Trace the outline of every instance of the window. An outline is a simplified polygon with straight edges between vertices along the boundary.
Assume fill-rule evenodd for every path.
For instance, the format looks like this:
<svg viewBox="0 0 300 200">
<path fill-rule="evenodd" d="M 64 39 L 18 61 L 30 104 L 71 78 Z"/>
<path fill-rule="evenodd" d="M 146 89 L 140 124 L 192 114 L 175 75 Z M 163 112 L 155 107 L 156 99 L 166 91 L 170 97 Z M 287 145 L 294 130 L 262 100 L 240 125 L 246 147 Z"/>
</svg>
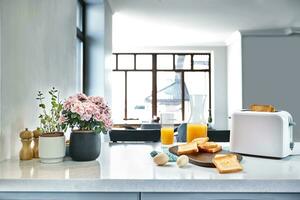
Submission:
<svg viewBox="0 0 300 200">
<path fill-rule="evenodd" d="M 82 0 L 78 0 L 77 3 L 76 23 L 76 32 L 77 37 L 76 42 L 76 57 L 77 73 L 77 77 L 80 82 L 81 82 L 78 87 L 80 88 L 78 88 L 82 93 L 83 89 L 83 85 L 84 79 L 83 81 L 84 74 L 83 76 L 84 71 L 85 59 L 85 43 L 86 45 L 85 38 L 85 9 L 86 5 L 84 1 Z"/>
<path fill-rule="evenodd" d="M 112 112 L 114 120 L 126 120 L 133 119 L 143 121 L 149 121 L 154 116 L 159 116 L 160 113 L 167 110 L 175 113 L 176 121 L 179 122 L 187 120 L 190 114 L 190 94 L 203 94 L 207 95 L 206 107 L 207 113 L 205 113 L 206 119 L 211 119 L 211 53 L 114 53 L 115 59 L 115 68 L 113 69 L 112 94 Z"/>
</svg>

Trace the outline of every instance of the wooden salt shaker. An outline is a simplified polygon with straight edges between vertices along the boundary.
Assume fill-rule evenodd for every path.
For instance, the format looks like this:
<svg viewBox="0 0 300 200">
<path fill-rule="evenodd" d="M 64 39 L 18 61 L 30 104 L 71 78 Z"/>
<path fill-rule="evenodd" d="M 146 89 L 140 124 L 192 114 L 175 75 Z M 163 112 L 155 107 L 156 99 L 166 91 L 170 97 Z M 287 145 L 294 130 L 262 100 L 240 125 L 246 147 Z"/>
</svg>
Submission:
<svg viewBox="0 0 300 200">
<path fill-rule="evenodd" d="M 39 158 L 39 137 L 42 133 L 42 132 L 38 127 L 37 129 L 33 131 L 33 135 L 34 139 L 33 137 L 34 142 L 33 151 L 33 158 Z"/>
<path fill-rule="evenodd" d="M 20 160 L 31 160 L 33 156 L 33 152 L 31 146 L 32 139 L 33 135 L 33 133 L 26 128 L 25 130 L 20 133 L 20 136 L 22 144 L 22 149 L 21 149 L 19 154 Z"/>
</svg>

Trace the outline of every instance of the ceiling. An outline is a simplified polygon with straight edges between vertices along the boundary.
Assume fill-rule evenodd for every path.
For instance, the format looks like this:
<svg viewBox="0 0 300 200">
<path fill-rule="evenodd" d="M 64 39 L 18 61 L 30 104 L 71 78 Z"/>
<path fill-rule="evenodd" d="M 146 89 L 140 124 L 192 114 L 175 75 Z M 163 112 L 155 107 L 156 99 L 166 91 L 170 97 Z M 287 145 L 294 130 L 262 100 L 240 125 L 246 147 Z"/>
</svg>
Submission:
<svg viewBox="0 0 300 200">
<path fill-rule="evenodd" d="M 300 0 L 108 0 L 109 3 L 114 13 L 113 18 L 113 38 L 114 48 L 123 48 L 149 46 L 189 46 L 212 45 L 224 45 L 226 40 L 234 31 L 239 30 L 272 29 L 277 28 L 296 27 L 300 27 Z"/>
</svg>

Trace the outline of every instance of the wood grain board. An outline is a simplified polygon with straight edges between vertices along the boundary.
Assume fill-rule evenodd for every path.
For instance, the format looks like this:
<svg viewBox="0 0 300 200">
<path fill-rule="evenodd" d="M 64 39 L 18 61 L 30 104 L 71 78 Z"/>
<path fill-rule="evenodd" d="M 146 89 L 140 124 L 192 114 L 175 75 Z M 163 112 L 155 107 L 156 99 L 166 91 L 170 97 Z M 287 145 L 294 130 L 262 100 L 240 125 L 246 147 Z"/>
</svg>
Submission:
<svg viewBox="0 0 300 200">
<path fill-rule="evenodd" d="M 185 155 L 189 157 L 189 162 L 195 165 L 206 167 L 215 167 L 212 161 L 212 160 L 216 154 L 232 154 L 232 152 L 226 151 L 227 150 L 223 150 L 215 153 L 210 153 L 200 152 L 191 154 L 187 154 Z M 179 156 L 177 152 L 178 148 L 178 146 L 172 146 L 174 147 L 170 147 L 169 150 L 170 152 L 178 156 Z M 236 155 L 237 155 L 238 160 L 240 161 L 242 160 L 242 156 L 239 154 L 234 153 Z"/>
</svg>

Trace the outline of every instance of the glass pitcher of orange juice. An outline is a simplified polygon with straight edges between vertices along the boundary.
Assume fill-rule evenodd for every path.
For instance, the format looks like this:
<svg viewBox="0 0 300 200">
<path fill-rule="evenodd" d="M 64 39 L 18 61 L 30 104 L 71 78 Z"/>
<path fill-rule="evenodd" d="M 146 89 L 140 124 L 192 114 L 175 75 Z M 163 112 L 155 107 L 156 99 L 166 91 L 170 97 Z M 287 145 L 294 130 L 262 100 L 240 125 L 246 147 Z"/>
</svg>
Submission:
<svg viewBox="0 0 300 200">
<path fill-rule="evenodd" d="M 203 123 L 188 123 L 187 126 L 187 133 L 186 137 L 187 143 L 188 143 L 195 139 L 196 138 L 203 137 L 207 137 L 207 125 Z"/>
<path fill-rule="evenodd" d="M 190 95 L 191 107 L 191 115 L 189 121 L 187 125 L 186 134 L 186 140 L 188 143 L 192 141 L 193 139 L 201 137 L 207 137 L 207 126 L 206 121 L 204 115 L 204 109 L 206 97 L 206 95 L 196 94 L 192 95 Z"/>
<path fill-rule="evenodd" d="M 161 116 L 161 144 L 164 145 L 172 145 L 174 142 L 174 114 L 172 113 L 162 113 Z"/>
</svg>

